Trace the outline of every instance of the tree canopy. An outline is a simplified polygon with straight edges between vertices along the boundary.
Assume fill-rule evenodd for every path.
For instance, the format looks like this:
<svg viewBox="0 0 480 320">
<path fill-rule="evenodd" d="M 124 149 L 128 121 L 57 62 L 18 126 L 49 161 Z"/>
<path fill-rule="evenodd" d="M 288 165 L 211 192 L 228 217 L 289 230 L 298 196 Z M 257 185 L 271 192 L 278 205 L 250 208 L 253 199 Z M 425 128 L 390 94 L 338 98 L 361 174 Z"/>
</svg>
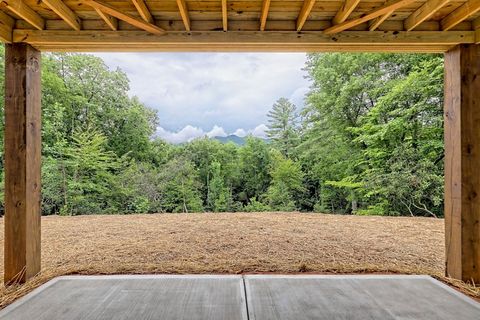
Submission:
<svg viewBox="0 0 480 320">
<path fill-rule="evenodd" d="M 443 58 L 437 55 L 377 54 L 329 54 L 309 54 L 305 68 L 312 86 L 305 99 L 305 106 L 300 110 L 286 98 L 277 99 L 268 115 L 268 141 L 248 136 L 243 146 L 204 137 L 181 145 L 172 145 L 153 136 L 159 121 L 156 112 L 143 104 L 139 99 L 128 95 L 129 80 L 122 70 L 110 70 L 100 58 L 79 54 L 44 54 L 42 72 L 42 137 L 43 141 L 42 190 L 42 214 L 147 213 L 161 212 L 306 211 L 359 214 L 442 216 L 443 202 Z M 3 90 L 0 97 L 1 127 L 0 167 L 3 173 Z M 0 66 L 0 83 L 4 82 L 3 66 Z M 0 60 L 3 65 L 4 49 L 0 48 Z"/>
</svg>

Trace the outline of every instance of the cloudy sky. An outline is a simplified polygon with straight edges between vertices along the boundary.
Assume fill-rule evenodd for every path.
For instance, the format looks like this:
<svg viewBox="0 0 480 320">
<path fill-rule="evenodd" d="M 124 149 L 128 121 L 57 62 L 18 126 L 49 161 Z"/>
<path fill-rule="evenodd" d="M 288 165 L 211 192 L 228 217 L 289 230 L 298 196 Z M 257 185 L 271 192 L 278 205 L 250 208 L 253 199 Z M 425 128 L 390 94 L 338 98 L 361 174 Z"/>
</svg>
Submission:
<svg viewBox="0 0 480 320">
<path fill-rule="evenodd" d="M 305 54 L 278 53 L 126 53 L 102 53 L 97 55 L 104 59 L 108 66 L 113 69 L 120 67 L 130 78 L 130 94 L 138 96 L 142 102 L 158 111 L 160 122 L 157 134 L 167 140 L 176 143 L 187 141 L 200 136 L 224 136 L 232 133 L 242 136 L 251 133 L 257 136 L 263 136 L 267 121 L 266 114 L 276 100 L 281 97 L 289 98 L 299 107 L 303 107 L 303 99 L 309 85 L 302 70 L 306 59 Z"/>
</svg>

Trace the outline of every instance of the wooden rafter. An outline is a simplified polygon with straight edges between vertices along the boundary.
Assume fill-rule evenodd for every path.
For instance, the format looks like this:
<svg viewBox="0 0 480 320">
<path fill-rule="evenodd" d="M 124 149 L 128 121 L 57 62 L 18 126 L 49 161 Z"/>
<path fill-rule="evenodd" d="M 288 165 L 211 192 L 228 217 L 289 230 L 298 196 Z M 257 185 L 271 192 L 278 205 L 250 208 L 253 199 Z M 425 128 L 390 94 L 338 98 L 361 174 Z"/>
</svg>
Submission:
<svg viewBox="0 0 480 320">
<path fill-rule="evenodd" d="M 152 15 L 145 2 L 143 1 L 145 0 L 132 0 L 133 3 L 140 15 L 145 21 L 150 23 L 154 23 L 154 20 Z"/>
<path fill-rule="evenodd" d="M 187 5 L 185 0 L 176 0 L 183 22 L 187 31 L 191 31 L 191 24 L 188 9 Z"/>
<path fill-rule="evenodd" d="M 39 30 L 43 30 L 45 27 L 45 21 L 42 17 L 23 2 L 23 0 L 0 0 L 1 4 L 9 10 L 23 19 Z"/>
<path fill-rule="evenodd" d="M 412 30 L 420 24 L 428 19 L 440 9 L 452 0 L 429 0 L 425 3 L 408 17 L 404 22 L 404 26 L 405 30 L 410 31 Z"/>
<path fill-rule="evenodd" d="M 390 17 L 391 17 L 394 12 L 394 10 L 390 11 L 385 14 L 370 21 L 369 24 L 369 31 L 375 31 L 384 21 Z"/>
<path fill-rule="evenodd" d="M 4 42 L 8 43 L 12 42 L 13 26 L 14 28 L 15 21 L 14 19 L 2 11 L 0 11 L 0 40 Z"/>
<path fill-rule="evenodd" d="M 226 31 L 228 30 L 228 15 L 227 0 L 222 0 L 222 18 L 223 30 Z"/>
<path fill-rule="evenodd" d="M 338 24 L 324 30 L 325 34 L 332 34 L 347 30 L 348 29 L 376 18 L 405 6 L 415 1 L 416 0 L 397 0 L 389 4 L 386 4 L 380 7 L 361 17 L 345 21 L 345 22 Z"/>
<path fill-rule="evenodd" d="M 317 0 L 304 0 L 304 2 L 301 10 L 297 19 L 296 26 L 297 31 L 301 31 L 302 28 L 311 12 L 316 1 Z"/>
<path fill-rule="evenodd" d="M 110 15 L 126 22 L 138 28 L 142 29 L 151 33 L 160 35 L 166 33 L 163 29 L 151 23 L 146 22 L 142 20 L 137 19 L 137 18 L 126 13 L 121 12 L 109 5 L 98 1 L 90 0 L 84 0 L 85 3 L 89 5 L 93 8 L 103 12 L 104 13 Z"/>
<path fill-rule="evenodd" d="M 70 26 L 75 30 L 79 31 L 80 29 L 81 31 L 81 21 L 75 13 L 61 0 L 41 0 Z"/>
<path fill-rule="evenodd" d="M 343 22 L 348 19 L 348 18 L 357 6 L 359 4 L 360 0 L 345 0 L 345 1 L 340 9 L 336 14 L 332 21 L 334 24 L 338 24 Z"/>
<path fill-rule="evenodd" d="M 260 31 L 264 31 L 266 27 L 266 23 L 269 11 L 270 5 L 271 0 L 263 0 L 260 18 Z"/>
<path fill-rule="evenodd" d="M 480 0 L 469 0 L 464 4 L 444 18 L 441 21 L 442 30 L 449 30 L 458 24 L 466 19 L 480 10 Z"/>
<path fill-rule="evenodd" d="M 115 17 L 109 15 L 96 8 L 95 9 L 95 10 L 97 13 L 104 21 L 113 31 L 117 31 L 118 29 L 118 19 Z"/>
</svg>

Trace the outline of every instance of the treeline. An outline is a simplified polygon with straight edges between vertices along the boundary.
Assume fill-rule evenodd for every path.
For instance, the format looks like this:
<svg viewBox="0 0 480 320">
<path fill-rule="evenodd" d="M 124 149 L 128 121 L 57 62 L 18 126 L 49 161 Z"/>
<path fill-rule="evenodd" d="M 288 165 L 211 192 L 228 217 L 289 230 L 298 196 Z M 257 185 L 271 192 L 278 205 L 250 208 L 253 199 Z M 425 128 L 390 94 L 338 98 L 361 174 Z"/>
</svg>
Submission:
<svg viewBox="0 0 480 320">
<path fill-rule="evenodd" d="M 159 122 L 155 112 L 127 94 L 129 88 L 128 77 L 120 70 L 109 70 L 101 59 L 89 55 L 67 54 L 44 54 L 42 73 L 43 153 L 42 182 L 42 208 L 44 214 L 143 213 L 174 212 L 290 211 L 294 210 L 342 213 L 403 215 L 442 215 L 443 169 L 442 115 L 443 61 L 440 56 L 429 55 L 359 54 L 309 54 L 306 68 L 312 84 L 304 110 L 299 110 L 286 99 L 279 99 L 269 114 L 269 142 L 248 136 L 245 145 L 223 144 L 215 140 L 204 138 L 180 145 L 172 145 L 152 137 Z M 3 120 L 3 95 L 0 99 Z M 4 77 L 2 70 L 0 80 L 3 85 Z M 0 165 L 3 170 L 3 152 Z M 3 47 L 0 59 L 3 63 Z"/>
</svg>

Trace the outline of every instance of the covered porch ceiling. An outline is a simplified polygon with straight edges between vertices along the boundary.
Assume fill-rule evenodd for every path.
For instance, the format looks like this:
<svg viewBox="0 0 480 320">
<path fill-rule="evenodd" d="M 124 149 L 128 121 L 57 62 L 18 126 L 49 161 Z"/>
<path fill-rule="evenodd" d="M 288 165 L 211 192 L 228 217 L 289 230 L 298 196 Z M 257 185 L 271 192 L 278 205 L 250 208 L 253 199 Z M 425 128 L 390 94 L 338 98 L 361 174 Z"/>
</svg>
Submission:
<svg viewBox="0 0 480 320">
<path fill-rule="evenodd" d="M 75 0 L 0 0 L 0 38 L 4 43 L 20 42 L 27 43 L 42 51 L 339 51 L 444 52 L 458 44 L 471 44 L 480 42 L 480 0 L 285 0 Z"/>
</svg>

